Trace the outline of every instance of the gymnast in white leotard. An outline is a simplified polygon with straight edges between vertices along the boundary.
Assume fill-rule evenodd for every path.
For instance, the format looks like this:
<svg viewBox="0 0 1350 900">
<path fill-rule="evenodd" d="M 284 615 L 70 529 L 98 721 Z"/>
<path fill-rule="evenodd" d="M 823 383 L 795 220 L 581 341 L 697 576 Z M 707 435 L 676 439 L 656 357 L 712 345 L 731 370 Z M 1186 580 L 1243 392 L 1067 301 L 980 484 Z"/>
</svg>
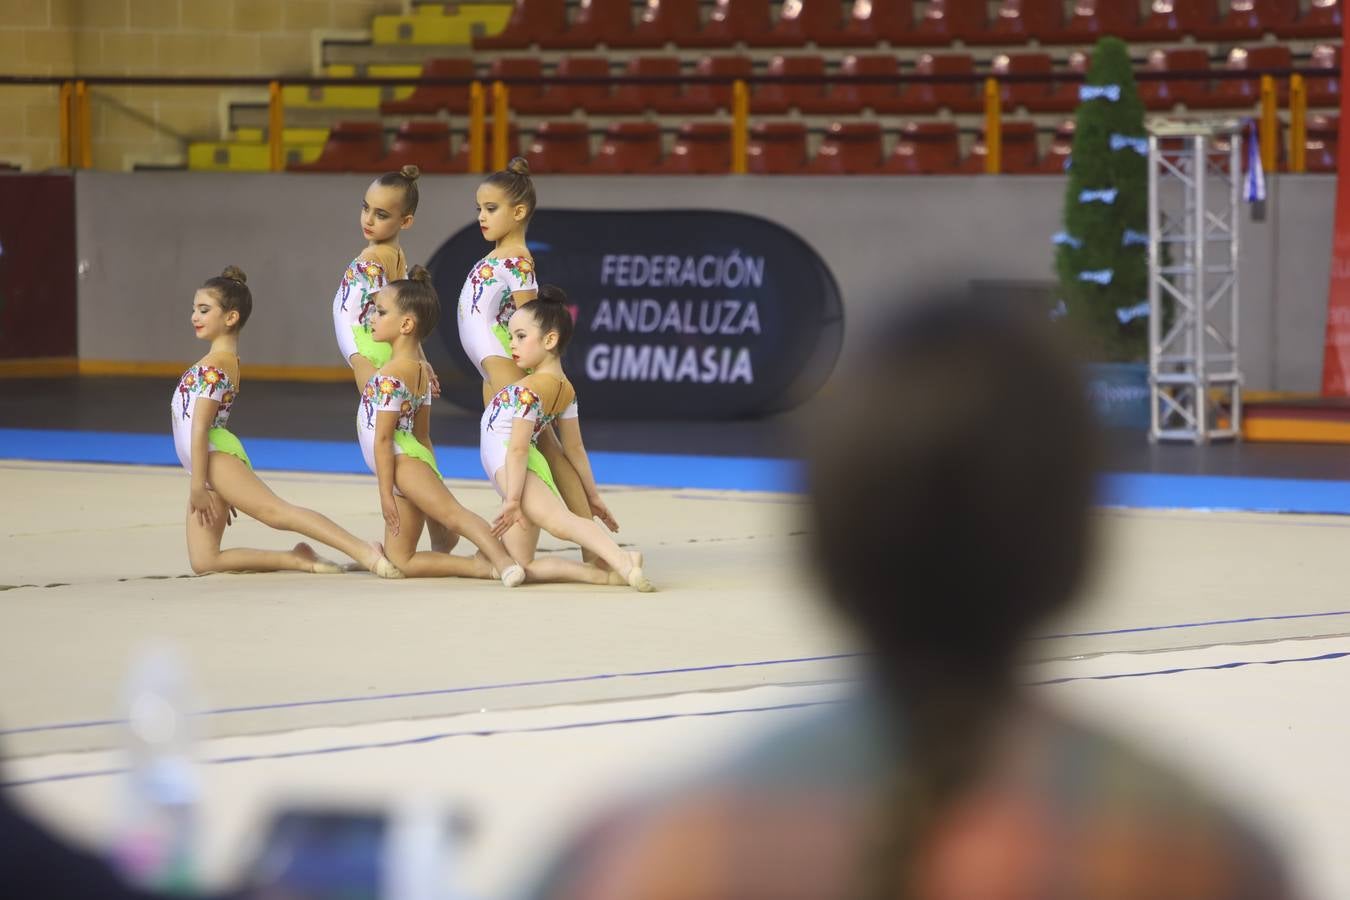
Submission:
<svg viewBox="0 0 1350 900">
<path fill-rule="evenodd" d="M 391 357 L 365 384 L 355 418 L 364 460 L 378 481 L 381 510 L 386 522 L 385 547 L 391 559 L 410 577 L 453 576 L 499 578 L 510 588 L 524 582 L 526 571 L 511 558 L 486 521 L 458 503 L 441 478 L 434 455 L 415 437 L 419 419 L 427 415 L 425 399 L 427 375 L 418 355 L 421 342 L 434 330 L 439 314 L 439 300 L 425 268 L 416 265 L 407 279 L 390 282 L 377 296 L 371 323 L 372 337 L 391 346 Z M 478 547 L 480 556 L 461 557 L 442 552 L 417 552 L 423 521 L 432 518 L 454 533 L 462 534 Z"/>
<path fill-rule="evenodd" d="M 524 563 L 531 580 L 627 584 L 640 591 L 653 590 L 644 574 L 641 553 L 623 551 L 595 519 L 579 516 L 566 509 L 535 445 L 542 431 L 555 421 L 560 429 L 563 449 L 585 488 L 589 509 L 615 532 L 619 526 L 599 495 L 581 437 L 576 394 L 561 367 L 560 355 L 572 333 L 573 323 L 562 291 L 548 284 L 540 289 L 537 299 L 515 312 L 508 325 L 512 358 L 531 373 L 500 390 L 489 403 L 480 420 L 480 455 L 485 472 L 503 498 L 503 506 L 493 525 L 513 558 Z M 609 569 L 554 557 L 534 558 L 540 527 L 559 539 L 575 542 L 605 561 Z"/>
<path fill-rule="evenodd" d="M 309 544 L 298 543 L 289 551 L 220 548 L 222 533 L 237 509 L 276 529 L 297 532 L 340 551 L 381 577 L 402 577 L 375 542 L 363 542 L 318 512 L 292 505 L 275 495 L 256 475 L 240 441 L 225 427 L 239 392 L 238 334 L 251 314 L 252 300 L 243 271 L 231 266 L 219 276 L 208 280 L 193 296 L 192 324 L 197 338 L 211 342 L 210 351 L 180 377 L 170 403 L 171 426 L 178 458 L 191 477 L 187 526 L 189 560 L 194 572 L 293 570 L 320 573 L 343 572 L 343 567 L 318 557 Z"/>
<path fill-rule="evenodd" d="M 485 240 L 493 243 L 494 249 L 474 265 L 465 280 L 456 310 L 461 343 L 471 362 L 483 377 L 483 399 L 485 407 L 502 388 L 519 380 L 527 373 L 511 359 L 507 324 L 515 310 L 533 301 L 538 292 L 534 264 L 526 243 L 526 229 L 538 203 L 526 159 L 519 157 L 512 159 L 506 169 L 488 176 L 476 191 L 478 222 Z M 540 471 L 547 471 L 569 510 L 584 518 L 592 517 L 583 485 L 552 428 L 545 428 L 538 437 L 535 457 Z M 583 549 L 583 556 L 590 562 L 605 564 Z"/>
</svg>

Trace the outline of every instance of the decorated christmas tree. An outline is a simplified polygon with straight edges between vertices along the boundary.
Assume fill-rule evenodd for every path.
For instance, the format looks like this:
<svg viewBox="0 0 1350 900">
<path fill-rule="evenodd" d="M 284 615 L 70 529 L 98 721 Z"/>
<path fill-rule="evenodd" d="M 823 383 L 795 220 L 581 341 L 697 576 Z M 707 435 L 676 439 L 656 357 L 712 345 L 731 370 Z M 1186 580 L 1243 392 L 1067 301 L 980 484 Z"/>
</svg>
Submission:
<svg viewBox="0 0 1350 900">
<path fill-rule="evenodd" d="M 1143 124 L 1144 108 L 1137 91 L 1126 43 L 1108 36 L 1097 43 L 1080 97 L 1064 211 L 1064 230 L 1055 236 L 1060 295 L 1068 319 L 1092 345 L 1101 361 L 1132 361 L 1146 358 L 1148 329 L 1147 214 L 1147 139 Z"/>
</svg>

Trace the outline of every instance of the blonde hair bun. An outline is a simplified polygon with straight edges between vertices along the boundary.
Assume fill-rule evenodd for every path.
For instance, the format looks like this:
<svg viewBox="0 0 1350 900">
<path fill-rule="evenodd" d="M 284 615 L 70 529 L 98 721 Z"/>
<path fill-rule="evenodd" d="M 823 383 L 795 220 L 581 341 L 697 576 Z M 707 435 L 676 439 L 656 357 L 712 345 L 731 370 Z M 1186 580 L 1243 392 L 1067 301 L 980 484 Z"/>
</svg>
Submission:
<svg viewBox="0 0 1350 900">
<path fill-rule="evenodd" d="M 531 171 L 528 159 L 518 156 L 511 159 L 505 170 L 517 175 L 527 177 L 531 176 Z"/>
<path fill-rule="evenodd" d="M 242 283 L 246 283 L 247 279 L 245 274 L 242 269 L 233 265 L 229 265 L 221 272 L 221 277 Z"/>
<path fill-rule="evenodd" d="M 425 266 L 419 265 L 412 266 L 407 275 L 408 280 L 414 281 L 426 284 L 430 284 L 432 279 L 429 271 Z"/>
<path fill-rule="evenodd" d="M 410 181 L 415 181 L 419 178 L 421 173 L 419 167 L 412 164 L 401 166 L 400 173 L 402 176 Z"/>
</svg>

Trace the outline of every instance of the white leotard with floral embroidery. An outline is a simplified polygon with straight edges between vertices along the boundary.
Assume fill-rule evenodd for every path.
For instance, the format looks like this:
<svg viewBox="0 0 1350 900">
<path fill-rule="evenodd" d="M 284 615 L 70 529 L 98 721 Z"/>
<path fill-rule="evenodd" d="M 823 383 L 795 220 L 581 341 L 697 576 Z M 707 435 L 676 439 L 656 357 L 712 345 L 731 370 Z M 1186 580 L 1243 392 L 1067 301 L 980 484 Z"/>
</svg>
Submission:
<svg viewBox="0 0 1350 900">
<path fill-rule="evenodd" d="M 182 467 L 191 473 L 192 422 L 197 400 L 203 398 L 214 400 L 219 404 L 210 428 L 226 428 L 232 406 L 238 392 L 225 371 L 216 367 L 197 364 L 191 367 L 181 376 L 171 401 L 171 423 L 176 452 Z"/>
<path fill-rule="evenodd" d="M 576 397 L 559 413 L 549 414 L 544 411 L 542 398 L 536 392 L 520 384 L 511 384 L 499 391 L 488 404 L 480 421 L 480 458 L 486 475 L 501 494 L 496 482 L 496 475 L 505 465 L 513 424 L 516 419 L 524 419 L 533 423 L 531 445 L 535 445 L 542 430 L 556 419 L 574 419 L 579 417 L 579 409 Z"/>
<path fill-rule="evenodd" d="M 358 436 L 365 462 L 372 473 L 377 473 L 374 452 L 374 444 L 377 416 L 383 412 L 398 412 L 396 431 L 412 434 L 415 416 L 428 395 L 415 396 L 410 388 L 398 377 L 377 373 L 368 382 L 363 390 L 356 417 Z M 395 440 L 394 451 L 396 455 L 403 455 L 404 451 Z"/>
<path fill-rule="evenodd" d="M 532 260 L 526 257 L 499 257 L 487 256 L 476 263 L 465 280 L 458 303 L 458 326 L 461 343 L 470 360 L 486 380 L 487 376 L 481 361 L 489 357 L 510 358 L 493 328 L 497 326 L 504 330 L 517 307 L 511 295 L 516 292 L 538 290 Z"/>
<path fill-rule="evenodd" d="M 352 332 L 353 326 L 360 325 L 368 328 L 374 311 L 375 300 L 374 295 L 391 281 L 403 277 L 403 272 L 390 271 L 380 261 L 359 256 L 349 264 L 343 275 L 333 301 L 333 318 L 336 338 L 344 360 L 350 362 L 350 357 L 358 351 Z M 400 249 L 398 260 L 402 263 L 403 257 Z"/>
</svg>

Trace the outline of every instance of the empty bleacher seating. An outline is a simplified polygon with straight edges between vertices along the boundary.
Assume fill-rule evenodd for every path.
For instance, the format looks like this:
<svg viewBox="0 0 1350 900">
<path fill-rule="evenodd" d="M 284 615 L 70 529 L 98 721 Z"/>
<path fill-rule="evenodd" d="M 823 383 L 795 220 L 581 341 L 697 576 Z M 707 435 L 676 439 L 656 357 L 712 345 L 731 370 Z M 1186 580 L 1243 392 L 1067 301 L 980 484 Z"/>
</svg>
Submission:
<svg viewBox="0 0 1350 900">
<path fill-rule="evenodd" d="M 945 45 L 955 41 L 969 41 L 974 37 L 984 34 L 988 26 L 986 0 L 929 0 L 928 5 L 917 25 L 916 34 L 919 39 L 930 45 Z"/>
<path fill-rule="evenodd" d="M 676 105 L 680 94 L 680 85 L 673 81 L 667 84 L 645 83 L 637 82 L 617 85 L 611 95 L 591 101 L 587 104 L 587 112 L 613 115 L 638 114 L 648 110 L 664 110 Z M 681 75 L 681 63 L 677 56 L 636 56 L 629 59 L 624 72 L 626 77 L 643 78 L 662 77 L 676 79 Z"/>
<path fill-rule="evenodd" d="M 399 127 L 388 153 L 382 161 L 382 169 L 395 172 L 407 164 L 417 165 L 424 173 L 450 173 L 463 171 L 451 154 L 449 125 L 443 121 L 414 120 L 403 122 Z"/>
<path fill-rule="evenodd" d="M 1076 0 L 1071 6 L 1071 13 L 1065 28 L 1056 35 L 1046 36 L 1048 42 L 1089 44 L 1104 36 L 1128 37 L 1140 27 L 1139 10 L 1133 0 Z"/>
<path fill-rule="evenodd" d="M 473 44 L 476 50 L 524 49 L 548 36 L 563 31 L 566 26 L 566 0 L 516 0 L 512 13 L 503 31 L 496 35 L 475 38 Z"/>
<path fill-rule="evenodd" d="M 1226 65 L 1229 72 L 1275 68 L 1288 68 L 1292 66 L 1291 49 L 1285 45 L 1261 45 L 1252 47 L 1236 47 L 1231 50 Z M 1260 101 L 1260 80 L 1256 77 L 1249 78 L 1217 80 L 1212 94 L 1203 105 L 1218 108 L 1235 108 L 1253 105 Z M 1275 81 L 1280 102 L 1287 102 L 1288 81 L 1282 78 Z"/>
<path fill-rule="evenodd" d="M 1138 82 L 1138 90 L 1146 108 L 1153 110 L 1169 110 L 1181 103 L 1189 108 L 1201 108 L 1208 102 L 1211 92 L 1211 84 L 1207 79 L 1179 79 L 1142 80 Z M 1173 48 L 1169 49 L 1156 49 L 1150 52 L 1145 69 L 1150 72 L 1206 72 L 1211 68 L 1207 50 L 1196 48 Z"/>
<path fill-rule="evenodd" d="M 1309 117 L 1307 125 L 1306 151 L 1306 168 L 1308 172 L 1317 173 L 1337 172 L 1339 128 L 1339 116 L 1316 115 Z"/>
<path fill-rule="evenodd" d="M 1033 174 L 1039 171 L 1038 139 L 1035 123 L 1030 121 L 1003 121 L 1001 129 L 1001 148 L 1000 171 L 1007 174 Z M 967 174 L 984 174 L 988 155 L 986 138 L 983 129 L 960 167 L 960 171 Z"/>
<path fill-rule="evenodd" d="M 1309 75 L 1306 80 L 1309 104 L 1314 106 L 1340 107 L 1339 77 L 1335 75 Z M 1308 64 L 1309 68 L 1336 69 L 1340 66 L 1341 47 L 1331 44 L 1319 44 L 1313 50 Z"/>
<path fill-rule="evenodd" d="M 1295 23 L 1276 28 L 1279 37 L 1295 39 L 1324 37 L 1329 38 L 1341 36 L 1343 26 L 1341 0 L 1310 0 L 1308 9 Z"/>
<path fill-rule="evenodd" d="M 768 31 L 771 26 L 768 0 L 717 0 L 707 22 L 697 34 L 685 40 L 684 45 L 694 47 L 732 47 L 738 42 L 749 41 Z"/>
<path fill-rule="evenodd" d="M 984 106 L 983 93 L 978 82 L 916 82 L 911 84 L 902 92 L 903 100 L 902 106 L 908 111 L 929 114 L 944 108 L 961 113 L 972 113 L 982 111 Z M 925 53 L 918 58 L 914 73 L 921 75 L 973 75 L 975 70 L 973 57 L 967 53 L 947 53 L 939 54 Z"/>
<path fill-rule="evenodd" d="M 908 175 L 936 175 L 957 173 L 961 163 L 959 133 L 955 123 L 948 121 L 912 122 L 905 125 L 900 138 L 891 154 L 883 165 L 882 171 L 889 174 Z"/>
<path fill-rule="evenodd" d="M 805 125 L 799 122 L 759 122 L 751 127 L 747 151 L 747 165 L 749 172 L 757 174 L 800 174 L 807 167 L 807 135 Z"/>
<path fill-rule="evenodd" d="M 619 121 L 609 125 L 599 148 L 592 162 L 590 171 L 599 174 L 650 174 L 660 171 L 662 156 L 662 143 L 660 126 L 652 121 Z"/>
<path fill-rule="evenodd" d="M 883 150 L 881 125 L 874 121 L 855 121 L 851 122 L 835 122 L 830 126 L 816 155 L 807 167 L 807 172 L 814 174 L 838 174 L 855 175 L 880 173 L 883 161 Z"/>
<path fill-rule="evenodd" d="M 663 161 L 659 171 L 668 174 L 724 174 L 730 171 L 732 146 L 730 124 L 718 122 L 684 123 L 680 128 L 670 154 Z"/>
<path fill-rule="evenodd" d="M 1139 28 L 1131 35 L 1132 39 L 1150 41 L 1172 41 L 1184 36 L 1194 36 L 1214 28 L 1218 20 L 1218 0 L 1152 0 L 1148 12 Z"/>
<path fill-rule="evenodd" d="M 532 172 L 539 174 L 562 174 L 587 172 L 591 163 L 589 130 L 585 121 L 569 120 L 543 122 L 537 129 L 526 155 Z"/>
<path fill-rule="evenodd" d="M 617 41 L 621 42 L 632 32 L 631 0 L 580 0 L 572 21 L 559 31 L 542 37 L 537 42 L 543 49 L 586 49 Z"/>
<path fill-rule="evenodd" d="M 647 0 L 644 10 L 631 32 L 611 38 L 610 46 L 625 48 L 662 48 L 668 43 L 686 47 L 698 35 L 700 27 L 698 0 Z"/>
<path fill-rule="evenodd" d="M 468 113 L 470 86 L 466 83 L 457 85 L 418 85 L 411 96 L 400 100 L 386 100 L 380 106 L 383 115 L 427 114 L 445 111 L 456 114 Z M 466 57 L 427 60 L 422 69 L 422 77 L 457 78 L 473 79 L 475 73 L 473 59 Z"/>
<path fill-rule="evenodd" d="M 779 47 L 799 47 L 811 43 L 826 45 L 841 31 L 841 5 L 838 0 L 784 0 L 780 8 L 778 19 L 768 31 L 750 37 L 748 43 L 752 46 Z"/>
<path fill-rule="evenodd" d="M 900 87 L 898 80 L 900 69 L 898 58 L 891 54 L 853 54 L 844 58 L 840 75 L 871 76 L 892 80 L 867 83 L 840 83 L 833 86 L 829 96 L 838 112 L 856 114 L 868 109 L 879 114 L 899 112 L 902 107 Z"/>
<path fill-rule="evenodd" d="M 289 165 L 288 170 L 318 172 L 366 171 L 384 171 L 383 125 L 377 121 L 337 122 L 331 130 L 319 157 L 312 162 Z"/>
<path fill-rule="evenodd" d="M 971 42 L 999 44 L 1021 44 L 1031 40 L 1043 41 L 1064 29 L 1064 7 L 1061 0 L 1002 0 L 986 34 L 974 37 Z"/>
<path fill-rule="evenodd" d="M 899 46 L 916 42 L 913 0 L 853 0 L 843 28 L 829 40 L 831 46 L 875 46 L 884 41 Z"/>
<path fill-rule="evenodd" d="M 775 56 L 771 61 L 766 74 L 772 76 L 796 77 L 820 79 L 812 83 L 765 83 L 757 85 L 753 90 L 750 105 L 751 113 L 777 115 L 796 109 L 803 111 L 820 111 L 827 102 L 823 80 L 825 69 L 823 57 L 812 55 Z"/>
<path fill-rule="evenodd" d="M 1293 27 L 1297 18 L 1298 0 L 1231 0 L 1228 10 L 1214 26 L 1202 30 L 1197 36 L 1204 40 L 1231 41 L 1258 41 L 1264 34 Z"/>
<path fill-rule="evenodd" d="M 1067 119 L 1058 127 L 1046 152 L 1041 158 L 1037 170 L 1043 174 L 1061 174 L 1067 170 L 1069 161 L 1071 157 L 1073 141 L 1076 130 L 1076 119 Z"/>
</svg>

